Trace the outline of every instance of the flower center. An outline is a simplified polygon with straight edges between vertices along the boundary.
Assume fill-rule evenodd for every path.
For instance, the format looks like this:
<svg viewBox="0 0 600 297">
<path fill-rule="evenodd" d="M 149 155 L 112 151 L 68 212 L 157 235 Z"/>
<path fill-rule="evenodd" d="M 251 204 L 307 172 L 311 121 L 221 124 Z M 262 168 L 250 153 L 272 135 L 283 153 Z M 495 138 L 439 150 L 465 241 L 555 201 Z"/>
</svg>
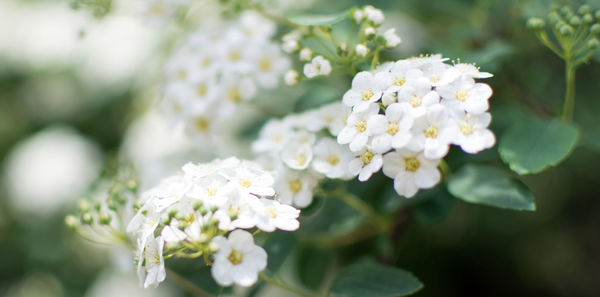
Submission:
<svg viewBox="0 0 600 297">
<path fill-rule="evenodd" d="M 209 124 L 208 120 L 207 120 L 203 118 L 199 118 L 195 120 L 195 125 L 198 130 L 203 132 L 208 130 Z"/>
<path fill-rule="evenodd" d="M 290 189 L 294 194 L 299 192 L 302 188 L 302 184 L 300 180 L 299 179 L 296 179 L 289 181 L 289 187 Z"/>
<path fill-rule="evenodd" d="M 473 126 L 471 124 L 464 122 L 466 123 L 461 123 L 459 127 L 460 131 L 465 135 L 471 135 L 473 132 Z"/>
<path fill-rule="evenodd" d="M 241 263 L 243 259 L 243 254 L 240 252 L 236 250 L 232 250 L 228 258 L 229 260 L 233 265 L 237 265 Z"/>
<path fill-rule="evenodd" d="M 241 180 L 240 181 L 240 185 L 241 185 L 246 188 L 249 188 L 252 184 L 252 182 L 247 179 L 243 179 Z"/>
<path fill-rule="evenodd" d="M 268 210 L 269 216 L 274 219 L 274 217 L 275 219 L 278 215 L 276 211 L 273 207 L 269 207 Z"/>
<path fill-rule="evenodd" d="M 210 188 L 205 192 L 207 192 L 207 196 L 215 196 L 217 191 L 218 190 Z"/>
<path fill-rule="evenodd" d="M 238 51 L 233 51 L 229 53 L 229 60 L 234 62 L 240 60 L 241 58 L 241 53 Z"/>
<path fill-rule="evenodd" d="M 274 142 L 280 142 L 282 139 L 282 135 L 278 133 L 276 134 L 272 137 L 272 138 Z"/>
<path fill-rule="evenodd" d="M 159 3 L 155 3 L 151 6 L 151 10 L 150 8 L 152 14 L 158 16 L 163 15 L 165 12 L 165 8 L 163 4 Z"/>
<path fill-rule="evenodd" d="M 160 258 L 160 254 L 157 252 L 156 252 L 152 255 L 151 260 L 152 258 L 152 264 L 155 265 L 159 265 L 161 263 Z"/>
<path fill-rule="evenodd" d="M 367 126 L 367 122 L 364 120 L 363 120 L 358 123 L 357 123 L 355 127 L 356 127 L 356 130 L 360 133 L 364 132 L 366 130 Z"/>
<path fill-rule="evenodd" d="M 177 78 L 180 78 L 178 79 L 183 80 L 187 78 L 187 72 L 184 70 L 179 70 L 177 73 Z"/>
<path fill-rule="evenodd" d="M 307 159 L 308 158 L 304 155 L 298 155 L 295 159 L 298 164 L 298 165 L 302 166 L 306 163 Z"/>
<path fill-rule="evenodd" d="M 259 68 L 263 71 L 267 71 L 271 69 L 271 63 L 269 59 L 264 58 L 259 61 Z"/>
<path fill-rule="evenodd" d="M 389 122 L 386 129 L 386 132 L 391 135 L 395 135 L 398 132 L 399 128 L 398 123 L 394 122 Z"/>
<path fill-rule="evenodd" d="M 418 170 L 420 166 L 420 164 L 416 157 L 408 157 L 404 159 L 405 163 L 405 170 L 410 172 L 414 172 Z"/>
<path fill-rule="evenodd" d="M 434 83 L 436 83 L 440 81 L 442 79 L 436 74 L 432 74 L 430 77 L 430 81 Z"/>
<path fill-rule="evenodd" d="M 467 93 L 464 91 L 459 91 L 455 93 L 455 98 L 461 102 L 464 102 L 467 98 Z"/>
<path fill-rule="evenodd" d="M 338 156 L 334 155 L 331 155 L 327 157 L 326 160 L 330 165 L 334 166 L 338 164 L 340 160 L 339 160 Z"/>
<path fill-rule="evenodd" d="M 207 86 L 205 84 L 201 83 L 202 84 L 198 84 L 196 88 L 196 92 L 198 96 L 203 97 L 206 95 L 207 91 Z"/>
<path fill-rule="evenodd" d="M 394 81 L 394 85 L 399 86 L 401 86 L 405 84 L 406 80 L 404 77 L 396 77 Z"/>
<path fill-rule="evenodd" d="M 410 103 L 412 107 L 417 107 L 421 105 L 422 103 L 422 98 L 419 96 L 414 96 L 410 99 Z"/>
<path fill-rule="evenodd" d="M 210 58 L 204 58 L 202 61 L 201 65 L 206 68 L 206 67 L 210 66 L 212 62 Z"/>
<path fill-rule="evenodd" d="M 368 90 L 364 90 L 361 95 L 362 95 L 362 100 L 365 101 L 369 101 L 374 95 L 374 93 L 372 89 L 366 89 Z"/>
<path fill-rule="evenodd" d="M 424 131 L 425 137 L 430 138 L 436 138 L 438 135 L 438 128 L 434 126 L 428 126 Z"/>
<path fill-rule="evenodd" d="M 361 162 L 362 160 L 363 165 L 366 165 L 370 163 L 374 155 L 371 151 L 367 150 L 360 156 Z"/>
<path fill-rule="evenodd" d="M 227 98 L 232 101 L 234 102 L 238 102 L 240 99 L 240 94 L 238 89 L 236 88 L 232 88 L 228 90 L 227 94 Z"/>
<path fill-rule="evenodd" d="M 172 108 L 173 112 L 178 113 L 182 111 L 182 110 L 181 106 L 177 103 L 173 103 L 172 106 Z"/>
</svg>

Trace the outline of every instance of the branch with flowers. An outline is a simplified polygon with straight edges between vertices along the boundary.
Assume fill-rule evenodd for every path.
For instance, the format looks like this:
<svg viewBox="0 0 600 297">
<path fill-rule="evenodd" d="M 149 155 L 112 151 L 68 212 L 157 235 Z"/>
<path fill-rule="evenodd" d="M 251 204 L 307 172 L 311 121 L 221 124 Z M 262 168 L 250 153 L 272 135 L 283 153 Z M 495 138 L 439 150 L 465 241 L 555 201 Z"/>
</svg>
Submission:
<svg viewBox="0 0 600 297">
<path fill-rule="evenodd" d="M 197 146 L 210 147 L 231 133 L 230 123 L 249 108 L 260 114 L 254 116 L 260 127 L 248 148 L 248 160 L 223 155 L 208 162 L 184 164 L 179 173 L 165 178 L 159 185 L 140 191 L 140 182 L 129 180 L 110 188 L 107 196 L 97 201 L 81 201 L 78 214 L 66 217 L 66 223 L 84 237 L 98 243 L 124 245 L 134 250 L 134 260 L 142 287 L 154 287 L 170 276 L 196 296 L 218 295 L 204 291 L 173 270 L 168 273 L 165 262 L 173 258 L 202 262 L 210 268 L 210 275 L 220 287 L 238 286 L 249 287 L 261 281 L 281 288 L 299 296 L 405 296 L 420 290 L 423 285 L 410 273 L 397 267 L 374 261 L 368 255 L 338 268 L 332 282 L 317 293 L 284 280 L 276 267 L 270 267 L 267 259 L 275 256 L 284 258 L 294 246 L 285 248 L 291 239 L 275 242 L 276 235 L 285 232 L 302 233 L 306 222 L 325 217 L 331 221 L 321 229 L 334 229 L 335 211 L 352 214 L 353 221 L 340 221 L 348 228 L 335 234 L 303 234 L 294 238 L 303 244 L 329 249 L 352 245 L 377 236 L 393 242 L 403 225 L 398 223 L 401 213 L 410 208 L 379 209 L 368 196 L 379 189 L 358 193 L 352 186 L 363 184 L 393 188 L 393 199 L 406 201 L 429 195 L 448 194 L 467 202 L 516 210 L 535 211 L 532 193 L 503 166 L 473 163 L 453 169 L 446 160 L 449 153 L 475 155 L 496 145 L 496 136 L 491 130 L 490 99 L 494 91 L 484 80 L 494 76 L 474 65 L 451 60 L 439 54 L 428 54 L 407 58 L 394 57 L 393 50 L 403 42 L 394 29 L 382 30 L 385 19 L 383 11 L 369 5 L 329 15 L 279 15 L 270 11 L 262 1 L 221 0 L 220 13 L 233 17 L 184 29 L 183 37 L 176 41 L 165 66 L 160 106 L 172 126 L 182 127 Z M 596 46 L 598 29 L 588 7 L 580 9 L 581 18 L 568 10 L 552 11 L 554 39 L 548 36 L 542 20 L 532 19 L 530 25 L 544 44 L 567 62 L 567 91 L 562 119 L 570 120 L 574 111 L 574 68 L 589 60 Z M 276 109 L 275 102 L 260 102 L 263 92 L 274 91 L 281 97 L 306 83 L 324 84 L 340 76 L 347 84 L 332 101 L 320 100 L 316 107 L 293 112 Z M 537 155 L 533 169 L 522 159 L 528 154 L 515 154 L 514 142 L 525 138 L 516 132 L 507 132 L 500 143 L 500 156 L 518 174 L 534 173 L 556 163 L 553 156 Z M 193 5 L 191 1 L 152 0 L 146 9 L 161 24 L 177 16 L 189 16 L 184 11 Z M 552 122 L 561 133 L 566 124 Z M 282 79 L 289 87 L 279 86 Z M 269 249 L 270 244 L 280 248 Z"/>
</svg>

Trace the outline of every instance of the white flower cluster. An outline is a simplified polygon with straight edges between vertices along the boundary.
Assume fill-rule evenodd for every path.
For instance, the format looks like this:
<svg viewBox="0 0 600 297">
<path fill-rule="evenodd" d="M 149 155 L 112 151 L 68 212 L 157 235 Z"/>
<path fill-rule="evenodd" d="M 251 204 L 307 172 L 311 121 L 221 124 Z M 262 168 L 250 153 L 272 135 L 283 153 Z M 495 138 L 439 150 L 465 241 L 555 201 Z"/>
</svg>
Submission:
<svg viewBox="0 0 600 297">
<path fill-rule="evenodd" d="M 277 86 L 280 78 L 290 65 L 289 59 L 282 54 L 277 44 L 270 41 L 275 31 L 275 24 L 252 12 L 245 12 L 235 21 L 217 24 L 210 30 L 203 30 L 192 33 L 168 62 L 166 68 L 166 83 L 164 93 L 163 107 L 174 123 L 183 122 L 189 135 L 207 141 L 207 137 L 214 136 L 218 127 L 234 115 L 239 104 L 252 99 L 257 95 L 258 87 L 273 88 Z"/>
<path fill-rule="evenodd" d="M 257 140 L 252 145 L 253 151 L 260 154 L 258 160 L 266 168 L 272 171 L 275 178 L 275 188 L 278 194 L 277 199 L 283 203 L 292 204 L 299 207 L 306 207 L 312 202 L 313 190 L 317 185 L 319 180 L 325 177 L 335 179 L 347 179 L 352 178 L 347 165 L 353 158 L 353 154 L 346 146 L 338 144 L 332 136 L 338 133 L 344 126 L 346 115 L 350 110 L 341 103 L 333 103 L 314 110 L 299 114 L 294 114 L 281 119 L 272 119 L 264 125 Z"/>
<path fill-rule="evenodd" d="M 495 142 L 495 135 L 487 128 L 491 120 L 488 110 L 488 101 L 492 94 L 492 90 L 489 85 L 474 80 L 493 76 L 479 70 L 473 64 L 460 64 L 448 65 L 440 55 L 414 58 L 387 63 L 370 72 L 360 72 L 353 78 L 352 88 L 343 95 L 343 103 L 352 109 L 345 126 L 337 135 L 337 139 L 340 144 L 348 144 L 349 149 L 357 155 L 349 165 L 349 172 L 357 174 L 360 181 L 365 181 L 382 168 L 385 175 L 394 179 L 394 187 L 398 194 L 407 197 L 413 197 L 418 190 L 430 188 L 440 181 L 440 173 L 437 167 L 440 161 L 448 152 L 451 144 L 460 146 L 465 152 L 473 154 L 493 146 Z"/>
<path fill-rule="evenodd" d="M 127 226 L 127 232 L 134 234 L 137 241 L 137 256 L 138 274 L 145 287 L 154 286 L 165 279 L 164 257 L 182 255 L 189 257 L 203 257 L 213 257 L 212 274 L 216 282 L 224 287 L 234 284 L 249 286 L 256 282 L 258 273 L 266 267 L 267 256 L 264 250 L 254 244 L 252 235 L 243 229 L 257 228 L 265 232 L 271 232 L 277 229 L 292 231 L 299 227 L 299 210 L 269 198 L 275 194 L 273 187 L 274 180 L 271 174 L 265 171 L 256 163 L 231 157 L 223 160 L 215 160 L 210 163 L 197 165 L 189 163 L 182 167 L 183 173 L 164 180 L 159 186 L 142 194 L 140 209 Z"/>
<path fill-rule="evenodd" d="M 159 27 L 163 26 L 170 21 L 172 21 L 174 17 L 179 10 L 184 10 L 189 8 L 191 4 L 189 0 L 140 0 L 142 1 L 133 2 L 139 6 L 140 13 L 149 24 L 155 27 Z"/>
</svg>

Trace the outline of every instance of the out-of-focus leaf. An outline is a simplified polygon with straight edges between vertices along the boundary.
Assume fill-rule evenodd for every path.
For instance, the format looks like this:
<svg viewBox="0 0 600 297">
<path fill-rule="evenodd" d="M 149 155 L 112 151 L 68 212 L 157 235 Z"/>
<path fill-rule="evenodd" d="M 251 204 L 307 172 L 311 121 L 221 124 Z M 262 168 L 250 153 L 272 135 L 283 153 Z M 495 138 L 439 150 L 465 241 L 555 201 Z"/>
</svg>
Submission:
<svg viewBox="0 0 600 297">
<path fill-rule="evenodd" d="M 315 26 L 332 25 L 342 21 L 348 16 L 350 9 L 342 12 L 330 14 L 324 14 L 320 15 L 318 14 L 306 14 L 290 16 L 288 19 L 293 23 L 304 26 Z"/>
<path fill-rule="evenodd" d="M 433 189 L 429 199 L 420 204 L 415 207 L 415 211 L 414 213 L 417 220 L 423 223 L 432 224 L 439 223 L 445 220 L 452 208 L 454 200 L 452 198 L 445 190 L 443 187 L 437 187 Z"/>
<path fill-rule="evenodd" d="M 454 196 L 467 202 L 492 206 L 516 210 L 523 210 L 534 211 L 536 207 L 531 193 L 525 185 L 509 176 L 501 170 L 490 166 L 474 165 L 467 165 L 456 173 L 452 175 L 448 183 L 448 191 Z"/>
<path fill-rule="evenodd" d="M 329 267 L 333 261 L 332 252 L 313 248 L 304 248 L 299 251 L 297 259 L 297 264 L 298 276 L 301 282 L 307 287 L 314 290 L 318 289 L 322 284 Z"/>
<path fill-rule="evenodd" d="M 272 272 L 277 272 L 287 257 L 293 250 L 296 244 L 296 240 L 293 232 L 276 231 L 269 237 L 263 246 L 266 251 L 268 255 L 268 261 L 267 268 Z"/>
<path fill-rule="evenodd" d="M 577 128 L 570 124 L 556 119 L 545 120 L 539 119 L 529 119 L 515 123 L 505 132 L 500 141 L 498 150 L 503 161 L 507 163 L 512 170 L 520 174 L 538 173 L 550 166 L 555 166 L 569 155 L 576 145 L 579 135 Z"/>
<path fill-rule="evenodd" d="M 331 288 L 331 292 L 337 295 L 359 297 L 387 297 L 406 296 L 414 293 L 424 287 L 417 278 L 409 272 L 398 268 L 385 266 L 381 265 L 369 260 L 362 260 L 341 270 L 335 279 Z"/>
<path fill-rule="evenodd" d="M 332 236 L 345 234 L 352 231 L 363 223 L 365 219 L 361 214 L 340 200 L 333 197 L 325 197 L 322 207 L 317 212 L 310 216 L 305 218 L 302 222 L 302 226 L 299 231 L 302 235 L 317 236 Z"/>
</svg>

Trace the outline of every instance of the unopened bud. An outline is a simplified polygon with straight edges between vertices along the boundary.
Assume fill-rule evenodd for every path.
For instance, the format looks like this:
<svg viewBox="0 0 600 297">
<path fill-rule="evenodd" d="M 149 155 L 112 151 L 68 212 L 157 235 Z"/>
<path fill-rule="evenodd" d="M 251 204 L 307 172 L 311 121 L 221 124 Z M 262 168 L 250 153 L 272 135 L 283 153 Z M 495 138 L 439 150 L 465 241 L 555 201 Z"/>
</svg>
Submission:
<svg viewBox="0 0 600 297">
<path fill-rule="evenodd" d="M 597 39 L 597 38 L 593 38 L 589 40 L 587 44 L 590 49 L 593 50 L 597 49 L 600 45 L 600 40 Z"/>
<path fill-rule="evenodd" d="M 581 18 L 580 18 L 577 16 L 572 16 L 569 20 L 569 24 L 572 26 L 576 27 L 580 25 L 581 23 Z"/>
<path fill-rule="evenodd" d="M 215 212 L 218 210 L 218 207 L 213 205 L 214 206 L 212 206 L 209 208 L 210 212 L 214 213 Z"/>
<path fill-rule="evenodd" d="M 574 33 L 574 29 L 570 26 L 568 25 L 564 25 L 559 29 L 559 33 L 564 36 L 568 36 L 573 34 Z"/>
<path fill-rule="evenodd" d="M 90 210 L 90 206 L 89 202 L 85 199 L 83 198 L 78 201 L 78 207 L 81 212 L 86 212 Z"/>
<path fill-rule="evenodd" d="M 364 33 L 368 40 L 370 40 L 375 36 L 376 32 L 375 28 L 370 26 L 365 28 Z"/>
<path fill-rule="evenodd" d="M 539 30 L 543 29 L 545 25 L 545 21 L 541 18 L 533 17 L 534 18 L 530 18 L 527 23 L 527 27 L 533 30 Z"/>
<path fill-rule="evenodd" d="M 594 19 L 592 15 L 588 13 L 589 14 L 585 14 L 582 18 L 582 21 L 586 24 L 591 24 L 594 20 Z"/>
<path fill-rule="evenodd" d="M 220 249 L 219 248 L 218 244 L 217 244 L 213 242 L 212 242 L 208 245 L 208 249 L 211 254 L 216 252 Z"/>
<path fill-rule="evenodd" d="M 102 212 L 100 215 L 99 219 L 99 223 L 105 225 L 107 225 L 111 223 L 112 218 L 110 214 L 105 212 Z"/>
<path fill-rule="evenodd" d="M 65 217 L 65 223 L 67 227 L 74 229 L 78 227 L 79 225 L 79 221 L 76 217 L 72 215 L 69 215 Z"/>
<path fill-rule="evenodd" d="M 355 51 L 358 56 L 365 57 L 367 55 L 368 49 L 365 44 L 358 44 L 355 49 Z"/>
<path fill-rule="evenodd" d="M 590 30 L 592 33 L 593 34 L 598 35 L 596 34 L 600 34 L 600 24 L 595 24 L 591 26 Z"/>
<path fill-rule="evenodd" d="M 209 236 L 205 233 L 201 233 L 198 237 L 197 241 L 201 243 L 204 243 L 209 241 L 210 240 Z"/>
<path fill-rule="evenodd" d="M 294 70 L 290 70 L 285 73 L 284 80 L 286 84 L 292 86 L 297 84 L 298 82 L 298 77 L 299 75 L 297 71 Z"/>
<path fill-rule="evenodd" d="M 579 14 L 583 15 L 588 14 L 590 13 L 591 9 L 589 5 L 585 4 L 581 6 L 580 6 L 578 10 Z"/>
<path fill-rule="evenodd" d="M 312 60 L 312 51 L 308 48 L 304 48 L 300 51 L 299 55 L 299 59 L 302 61 L 308 61 Z"/>
<path fill-rule="evenodd" d="M 194 211 L 198 211 L 203 205 L 203 201 L 195 201 L 193 205 L 193 207 Z"/>
<path fill-rule="evenodd" d="M 127 187 L 129 191 L 133 192 L 137 192 L 137 191 L 139 187 L 139 182 L 136 180 L 132 179 L 127 182 Z"/>
<path fill-rule="evenodd" d="M 90 213 L 84 213 L 83 215 L 82 213 L 81 219 L 82 223 L 89 225 L 93 223 L 93 218 Z"/>
</svg>

